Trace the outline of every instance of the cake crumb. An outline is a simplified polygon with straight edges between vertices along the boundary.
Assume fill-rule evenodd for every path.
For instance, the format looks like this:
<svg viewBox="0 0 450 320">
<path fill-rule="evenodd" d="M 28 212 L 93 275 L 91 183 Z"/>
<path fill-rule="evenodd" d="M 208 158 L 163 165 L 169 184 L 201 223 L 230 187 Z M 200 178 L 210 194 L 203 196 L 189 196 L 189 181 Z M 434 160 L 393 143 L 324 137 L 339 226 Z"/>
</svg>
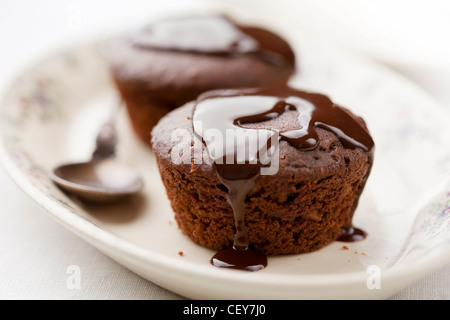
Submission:
<svg viewBox="0 0 450 320">
<path fill-rule="evenodd" d="M 191 172 L 196 172 L 198 170 L 198 166 L 196 166 L 194 162 L 195 160 L 196 159 L 191 159 L 191 168 L 190 172 L 193 173 Z"/>
<path fill-rule="evenodd" d="M 180 256 L 184 256 L 184 252 L 183 251 L 179 251 L 178 253 Z"/>
<path fill-rule="evenodd" d="M 363 252 L 360 254 L 365 255 L 367 254 Z"/>
<path fill-rule="evenodd" d="M 356 251 L 354 251 L 354 254 L 358 254 L 358 252 Z"/>
<path fill-rule="evenodd" d="M 342 250 L 349 250 L 349 248 L 348 247 L 344 245 L 343 247 L 342 245 Z"/>
</svg>

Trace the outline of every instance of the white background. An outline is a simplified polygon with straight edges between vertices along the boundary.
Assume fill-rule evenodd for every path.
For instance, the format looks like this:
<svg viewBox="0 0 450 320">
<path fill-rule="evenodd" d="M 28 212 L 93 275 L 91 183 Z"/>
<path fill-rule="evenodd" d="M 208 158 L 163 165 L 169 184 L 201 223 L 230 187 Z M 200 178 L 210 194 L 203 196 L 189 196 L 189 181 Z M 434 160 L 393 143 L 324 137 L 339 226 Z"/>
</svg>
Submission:
<svg viewBox="0 0 450 320">
<path fill-rule="evenodd" d="M 299 36 L 307 33 L 322 41 L 333 42 L 349 50 L 359 52 L 387 65 L 415 81 L 429 92 L 445 107 L 450 107 L 450 1 L 390 0 L 371 1 L 367 0 L 292 0 L 264 1 L 258 0 L 198 1 L 188 0 L 146 1 L 128 0 L 92 1 L 20 0 L 12 1 L 0 0 L 0 89 L 9 83 L 13 76 L 41 57 L 57 48 L 88 38 L 93 38 L 141 23 L 168 10 L 181 11 L 185 8 L 218 6 L 234 8 L 244 18 L 264 17 L 268 25 L 278 28 L 295 25 Z M 55 222 L 30 200 L 9 178 L 6 172 L 0 168 L 0 299 L 178 299 L 182 298 L 143 279 L 122 267 Z M 437 272 L 429 275 L 395 295 L 392 299 L 450 299 L 450 265 Z M 81 274 L 80 288 L 69 289 L 67 284 L 70 274 L 66 273 L 72 265 L 79 266 Z"/>
</svg>

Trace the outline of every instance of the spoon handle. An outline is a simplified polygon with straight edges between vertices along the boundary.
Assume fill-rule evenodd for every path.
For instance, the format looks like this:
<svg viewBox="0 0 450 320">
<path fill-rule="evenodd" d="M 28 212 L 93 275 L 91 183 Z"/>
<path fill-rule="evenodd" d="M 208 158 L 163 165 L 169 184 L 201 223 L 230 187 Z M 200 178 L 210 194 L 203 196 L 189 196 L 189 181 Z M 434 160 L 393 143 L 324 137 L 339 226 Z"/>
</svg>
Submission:
<svg viewBox="0 0 450 320">
<path fill-rule="evenodd" d="M 116 103 L 110 118 L 102 127 L 99 132 L 96 139 L 96 147 L 93 153 L 93 159 L 97 159 L 102 158 L 115 156 L 115 149 L 117 142 L 117 131 L 114 122 L 119 109 L 121 105 L 121 101 L 118 103 Z"/>
<path fill-rule="evenodd" d="M 96 142 L 96 147 L 93 153 L 93 158 L 95 159 L 115 156 L 115 148 L 117 141 L 117 134 L 114 124 L 109 122 L 103 125 L 97 137 Z"/>
</svg>

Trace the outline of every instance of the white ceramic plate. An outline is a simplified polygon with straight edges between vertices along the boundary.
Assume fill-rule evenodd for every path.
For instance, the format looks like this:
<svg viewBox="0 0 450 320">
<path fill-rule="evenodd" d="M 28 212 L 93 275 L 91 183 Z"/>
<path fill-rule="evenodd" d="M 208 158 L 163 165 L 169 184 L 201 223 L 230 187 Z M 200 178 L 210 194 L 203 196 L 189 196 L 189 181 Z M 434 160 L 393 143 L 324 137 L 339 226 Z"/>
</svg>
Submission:
<svg viewBox="0 0 450 320">
<path fill-rule="evenodd" d="M 348 107 L 366 119 L 377 146 L 373 170 L 355 216 L 355 225 L 367 231 L 369 235 L 364 241 L 355 243 L 335 243 L 310 254 L 270 257 L 268 267 L 258 272 L 219 269 L 210 265 L 209 260 L 214 252 L 194 244 L 183 235 L 176 225 L 151 152 L 131 132 L 125 112 L 121 113 L 118 120 L 120 135 L 118 155 L 142 173 L 146 186 L 143 194 L 123 204 L 101 206 L 85 205 L 63 193 L 48 179 L 47 172 L 61 162 L 87 160 L 94 147 L 93 141 L 99 127 L 107 117 L 115 95 L 103 57 L 103 41 L 99 41 L 67 49 L 38 62 L 20 75 L 6 92 L 0 107 L 0 158 L 7 171 L 22 189 L 60 223 L 121 264 L 150 281 L 188 298 L 215 299 L 349 299 L 386 298 L 418 278 L 450 262 L 450 189 L 446 180 L 449 172 L 450 147 L 449 115 L 420 89 L 382 67 L 332 49 L 305 42 L 298 46 L 300 71 L 292 82 L 296 86 L 329 94 L 335 101 Z"/>
</svg>

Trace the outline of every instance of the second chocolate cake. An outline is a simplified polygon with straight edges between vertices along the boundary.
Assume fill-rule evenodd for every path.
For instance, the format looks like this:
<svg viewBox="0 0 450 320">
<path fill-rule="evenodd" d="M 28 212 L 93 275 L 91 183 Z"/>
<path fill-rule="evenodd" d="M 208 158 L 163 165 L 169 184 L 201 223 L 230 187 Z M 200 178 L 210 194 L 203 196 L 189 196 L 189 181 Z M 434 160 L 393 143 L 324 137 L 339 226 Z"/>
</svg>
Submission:
<svg viewBox="0 0 450 320">
<path fill-rule="evenodd" d="M 194 99 L 203 92 L 214 89 L 237 87 L 285 85 L 295 70 L 295 59 L 293 50 L 283 38 L 267 30 L 257 27 L 239 25 L 224 16 L 192 16 L 167 19 L 156 22 L 137 32 L 118 39 L 111 44 L 108 56 L 112 77 L 126 105 L 133 129 L 144 142 L 150 143 L 150 134 L 153 127 L 165 114 L 189 101 Z"/>
<path fill-rule="evenodd" d="M 254 251 L 268 255 L 301 253 L 314 251 L 338 239 L 353 240 L 364 237 L 364 232 L 352 226 L 352 217 L 370 172 L 373 159 L 374 144 L 363 120 L 346 109 L 336 105 L 324 95 L 283 87 L 274 89 L 251 89 L 211 91 L 165 116 L 152 131 L 152 143 L 160 172 L 178 224 L 182 231 L 196 243 L 217 250 L 233 248 L 234 252 L 246 256 Z M 239 265 L 239 262 L 225 263 L 228 253 L 215 258 L 219 266 Z"/>
</svg>

